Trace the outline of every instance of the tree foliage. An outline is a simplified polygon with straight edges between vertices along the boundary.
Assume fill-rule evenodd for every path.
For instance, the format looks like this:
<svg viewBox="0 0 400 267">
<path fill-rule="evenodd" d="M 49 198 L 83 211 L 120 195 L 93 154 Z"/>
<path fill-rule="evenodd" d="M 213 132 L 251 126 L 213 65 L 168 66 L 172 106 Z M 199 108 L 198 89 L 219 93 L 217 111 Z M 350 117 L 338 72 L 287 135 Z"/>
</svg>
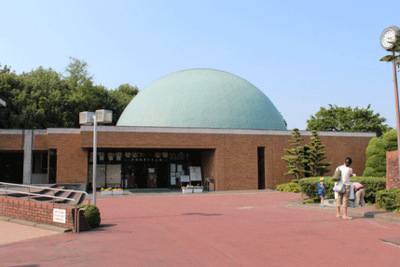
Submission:
<svg viewBox="0 0 400 267">
<path fill-rule="evenodd" d="M 289 140 L 290 144 L 293 147 L 290 149 L 283 149 L 290 155 L 286 155 L 280 158 L 290 164 L 286 167 L 290 170 L 283 175 L 294 175 L 296 179 L 300 179 L 304 177 L 308 173 L 306 169 L 308 161 L 305 157 L 304 152 L 304 148 L 302 145 L 303 140 L 300 133 L 298 128 L 294 128 L 291 134 L 292 140 Z"/>
<path fill-rule="evenodd" d="M 333 163 L 327 162 L 323 162 L 327 157 L 324 150 L 325 146 L 322 142 L 317 131 L 311 131 L 310 144 L 303 145 L 303 139 L 300 132 L 297 128 L 293 128 L 291 135 L 292 139 L 288 141 L 292 147 L 291 149 L 284 149 L 284 151 L 289 154 L 280 158 L 287 162 L 289 171 L 283 175 L 294 175 L 296 179 L 300 179 L 305 177 L 316 176 L 322 176 L 330 170 L 326 169 Z"/>
<path fill-rule="evenodd" d="M 86 62 L 72 57 L 71 61 L 66 70 L 67 75 L 65 76 L 51 69 L 38 68 L 29 72 L 18 75 L 11 71 L 9 67 L 5 66 L 0 69 L 0 96 L 7 103 L 7 107 L 0 109 L 0 128 L 7 129 L 34 129 L 57 128 L 80 128 L 78 114 L 83 111 L 94 111 L 98 109 L 108 109 L 113 111 L 113 122 L 116 122 L 124 109 L 134 96 L 138 94 L 138 88 L 124 83 L 114 90 L 109 90 L 103 86 L 98 86 L 93 84 L 93 80 L 88 71 Z"/>
<path fill-rule="evenodd" d="M 345 132 L 375 132 L 379 138 L 384 133 L 392 129 L 388 125 L 383 123 L 387 120 L 378 114 L 371 110 L 369 104 L 366 109 L 362 108 L 340 107 L 330 104 L 328 109 L 321 107 L 319 111 L 307 121 L 307 130 Z"/>
<path fill-rule="evenodd" d="M 378 138 L 372 138 L 370 141 L 366 150 L 366 163 L 364 171 L 363 176 L 381 177 L 386 177 L 386 152 L 391 151 L 397 150 L 397 130 L 391 130 L 383 135 L 382 139 Z"/>
<path fill-rule="evenodd" d="M 310 174 L 310 175 L 314 177 L 319 176 L 323 176 L 324 174 L 329 172 L 330 171 L 326 168 L 328 167 L 333 163 L 329 162 L 321 162 L 328 158 L 324 155 L 327 153 L 323 150 L 326 146 L 322 144 L 321 138 L 319 136 L 318 132 L 313 130 L 312 132 L 311 130 L 311 135 L 312 135 L 310 139 L 311 141 L 309 146 L 305 146 L 307 149 L 308 159 L 309 163 L 308 163 Z"/>
</svg>

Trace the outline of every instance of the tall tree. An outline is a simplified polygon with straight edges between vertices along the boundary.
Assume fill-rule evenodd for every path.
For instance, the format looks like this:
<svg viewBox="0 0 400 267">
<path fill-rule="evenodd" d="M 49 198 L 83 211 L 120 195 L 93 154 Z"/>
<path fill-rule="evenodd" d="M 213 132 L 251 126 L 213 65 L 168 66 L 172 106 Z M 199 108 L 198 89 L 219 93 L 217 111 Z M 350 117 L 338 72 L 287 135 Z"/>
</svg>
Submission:
<svg viewBox="0 0 400 267">
<path fill-rule="evenodd" d="M 375 132 L 379 138 L 384 133 L 392 129 L 384 122 L 387 120 L 378 114 L 371 110 L 369 104 L 366 109 L 353 108 L 349 107 L 340 107 L 330 104 L 328 109 L 321 107 L 319 111 L 307 121 L 307 130 L 346 132 Z"/>
<path fill-rule="evenodd" d="M 70 57 L 70 62 L 66 70 L 68 74 L 66 77 L 72 87 L 75 88 L 79 85 L 92 85 L 93 83 L 93 76 L 89 74 L 87 61 L 81 60 L 80 60 L 74 57 Z"/>
<path fill-rule="evenodd" d="M 0 108 L 0 128 L 6 129 L 11 127 L 13 123 L 10 118 L 13 111 L 13 106 L 11 100 L 18 94 L 19 90 L 19 84 L 20 82 L 15 72 L 11 72 L 11 69 L 7 65 L 1 68 L 0 64 L 0 97 L 7 103 L 6 108 Z"/>
<path fill-rule="evenodd" d="M 103 86 L 99 86 L 93 85 L 92 79 L 87 70 L 87 63 L 73 58 L 71 58 L 71 62 L 66 70 L 70 75 L 66 77 L 58 73 L 50 68 L 46 69 L 40 67 L 35 70 L 17 75 L 6 66 L 0 69 L 0 95 L 8 105 L 0 110 L 0 128 L 7 129 L 34 129 L 57 128 L 79 128 L 78 113 L 84 111 L 94 111 L 98 109 L 108 109 L 114 111 L 113 121 L 116 122 L 126 106 L 138 92 L 138 88 L 127 84 L 123 84 L 115 90 L 108 90 Z"/>
<path fill-rule="evenodd" d="M 311 131 L 312 136 L 310 138 L 311 141 L 309 146 L 305 146 L 308 148 L 307 151 L 308 157 L 311 176 L 322 176 L 330 171 L 326 168 L 328 167 L 333 163 L 329 162 L 321 162 L 328 158 L 324 155 L 327 153 L 323 150 L 326 146 L 322 144 L 321 138 L 320 137 L 317 131 L 313 130 L 314 131 Z"/>
<path fill-rule="evenodd" d="M 289 164 L 287 167 L 289 171 L 283 175 L 294 175 L 296 179 L 302 178 L 308 173 L 306 169 L 308 161 L 305 157 L 304 152 L 304 148 L 302 145 L 303 140 L 300 133 L 298 128 L 294 128 L 291 134 L 292 140 L 289 140 L 290 144 L 293 147 L 290 149 L 283 149 L 290 155 L 286 155 L 280 158 Z"/>
<path fill-rule="evenodd" d="M 118 88 L 114 90 L 110 90 L 109 93 L 111 97 L 112 101 L 111 106 L 112 104 L 113 118 L 113 122 L 117 123 L 117 120 L 121 115 L 125 108 L 130 102 L 139 92 L 139 90 L 137 86 L 133 86 L 129 84 L 123 84 L 118 87 Z"/>
</svg>

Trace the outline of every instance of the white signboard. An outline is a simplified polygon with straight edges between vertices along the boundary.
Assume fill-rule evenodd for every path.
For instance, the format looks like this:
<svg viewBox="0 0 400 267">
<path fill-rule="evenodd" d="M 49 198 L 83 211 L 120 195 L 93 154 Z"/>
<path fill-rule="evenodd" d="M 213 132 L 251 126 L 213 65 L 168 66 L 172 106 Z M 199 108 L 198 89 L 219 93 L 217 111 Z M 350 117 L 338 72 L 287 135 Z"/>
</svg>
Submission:
<svg viewBox="0 0 400 267">
<path fill-rule="evenodd" d="M 66 223 L 66 210 L 64 209 L 60 209 L 54 208 L 53 211 L 53 222 Z"/>
<path fill-rule="evenodd" d="M 180 176 L 181 183 L 182 182 L 190 182 L 190 177 L 187 175 L 184 175 Z"/>
<path fill-rule="evenodd" d="M 182 167 L 184 166 L 180 165 L 177 165 L 177 172 L 182 172 L 183 168 Z"/>
<path fill-rule="evenodd" d="M 107 165 L 106 173 L 107 181 L 107 185 L 114 186 L 121 184 L 121 164 L 117 164 L 113 165 Z"/>
<path fill-rule="evenodd" d="M 202 181 L 201 171 L 201 167 L 192 167 L 191 165 L 190 170 L 190 180 L 193 181 Z"/>
</svg>

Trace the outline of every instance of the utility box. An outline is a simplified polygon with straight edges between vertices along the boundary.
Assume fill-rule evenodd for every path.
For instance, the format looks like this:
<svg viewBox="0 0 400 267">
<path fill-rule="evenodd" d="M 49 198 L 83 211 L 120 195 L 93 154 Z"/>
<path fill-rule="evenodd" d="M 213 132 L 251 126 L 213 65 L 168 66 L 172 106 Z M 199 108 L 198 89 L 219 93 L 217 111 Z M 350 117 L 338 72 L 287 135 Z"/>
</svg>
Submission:
<svg viewBox="0 0 400 267">
<path fill-rule="evenodd" d="M 95 114 L 94 112 L 90 112 L 86 111 L 87 112 L 80 112 L 79 115 L 79 123 L 81 124 L 85 124 L 89 125 L 94 123 L 93 117 Z"/>
</svg>

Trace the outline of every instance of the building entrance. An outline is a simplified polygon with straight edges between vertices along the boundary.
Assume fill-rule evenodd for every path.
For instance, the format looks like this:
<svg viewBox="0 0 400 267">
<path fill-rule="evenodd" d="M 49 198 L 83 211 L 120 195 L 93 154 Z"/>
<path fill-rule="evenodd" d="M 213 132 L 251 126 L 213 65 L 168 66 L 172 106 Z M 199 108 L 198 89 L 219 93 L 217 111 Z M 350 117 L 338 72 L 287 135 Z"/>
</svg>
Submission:
<svg viewBox="0 0 400 267">
<path fill-rule="evenodd" d="M 124 151 L 112 149 L 103 149 L 98 151 L 96 184 L 98 188 L 107 187 L 136 188 L 180 188 L 181 184 L 180 180 L 181 176 L 189 175 L 189 166 L 201 166 L 201 150 L 189 149 L 178 150 L 174 149 L 166 149 L 162 150 L 150 149 L 124 150 Z M 88 179 L 89 189 L 91 186 L 92 176 L 92 154 L 89 157 L 89 175 Z"/>
<path fill-rule="evenodd" d="M 9 153 L 0 153 L 0 182 L 22 184 L 23 180 L 23 153 L 21 152 L 11 152 Z"/>
</svg>

